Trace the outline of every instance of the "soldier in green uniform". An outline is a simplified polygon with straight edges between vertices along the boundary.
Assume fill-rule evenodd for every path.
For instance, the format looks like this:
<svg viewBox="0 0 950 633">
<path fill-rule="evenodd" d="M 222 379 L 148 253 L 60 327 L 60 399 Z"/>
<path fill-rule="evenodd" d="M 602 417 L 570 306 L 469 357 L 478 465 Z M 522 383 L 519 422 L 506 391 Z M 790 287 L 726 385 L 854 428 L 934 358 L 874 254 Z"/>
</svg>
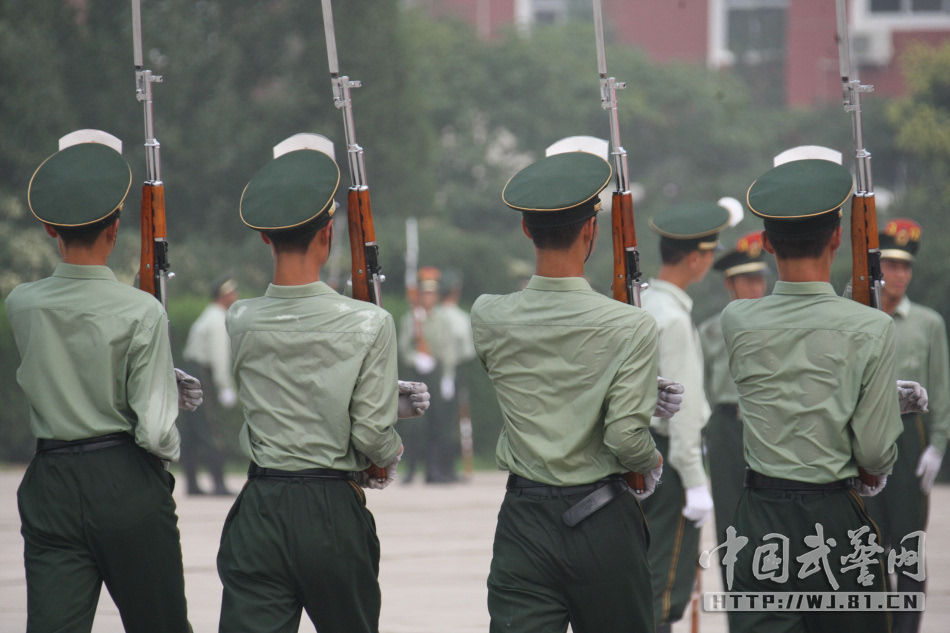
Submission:
<svg viewBox="0 0 950 633">
<path fill-rule="evenodd" d="M 171 475 L 162 464 L 179 458 L 179 434 L 174 423 L 180 406 L 195 408 L 202 398 L 198 382 L 182 373 L 183 382 L 177 388 L 164 309 L 154 297 L 119 282 L 106 264 L 115 244 L 122 204 L 131 186 L 131 170 L 121 155 L 121 141 L 102 131 L 83 130 L 61 139 L 60 151 L 48 158 L 33 174 L 28 195 L 30 209 L 57 243 L 63 259 L 51 277 L 14 288 L 5 303 L 22 361 L 16 376 L 30 403 L 30 427 L 37 439 L 37 450 L 18 490 L 27 584 L 28 631 L 91 631 L 103 581 L 114 601 L 127 631 L 188 632 L 181 549 Z"/>
<path fill-rule="evenodd" d="M 642 296 L 642 307 L 653 315 L 659 328 L 659 373 L 681 383 L 685 389 L 683 406 L 673 421 L 655 416 L 651 421 L 651 432 L 660 451 L 668 457 L 666 475 L 656 494 L 642 504 L 651 529 L 650 564 L 653 575 L 654 609 L 658 631 L 668 631 L 673 623 L 681 618 L 688 604 L 696 576 L 700 528 L 712 513 L 713 503 L 707 487 L 702 457 L 702 430 L 709 417 L 709 407 L 703 393 L 703 357 L 699 336 L 691 317 L 692 300 L 686 292 L 687 287 L 703 280 L 712 265 L 720 231 L 729 224 L 729 212 L 716 203 L 688 203 L 666 209 L 650 221 L 651 228 L 660 235 L 661 270 Z"/>
<path fill-rule="evenodd" d="M 191 327 L 183 351 L 184 369 L 199 378 L 204 386 L 207 398 L 201 411 L 182 415 L 179 422 L 182 439 L 182 452 L 181 463 L 186 475 L 187 494 L 192 495 L 207 494 L 198 484 L 197 476 L 199 465 L 206 465 L 213 482 L 212 495 L 231 496 L 224 480 L 224 454 L 221 435 L 221 411 L 235 406 L 237 399 L 231 374 L 231 349 L 226 327 L 226 311 L 237 299 L 238 282 L 229 275 L 214 282 L 211 292 L 211 301 Z"/>
<path fill-rule="evenodd" d="M 405 482 L 412 481 L 418 462 L 423 464 L 426 483 L 452 483 L 458 479 L 454 469 L 458 453 L 458 409 L 454 391 L 454 378 L 459 359 L 459 352 L 453 322 L 440 303 L 440 296 L 442 272 L 433 265 L 419 269 L 419 303 L 407 312 L 400 321 L 399 340 L 400 355 L 407 372 L 416 380 L 427 380 L 440 386 L 423 421 L 400 425 L 406 430 L 405 437 L 410 450 L 404 477 Z"/>
<path fill-rule="evenodd" d="M 860 497 L 879 493 L 897 458 L 897 439 L 903 429 L 895 390 L 896 338 L 893 320 L 885 313 L 837 296 L 829 282 L 832 261 L 841 242 L 841 208 L 853 191 L 852 175 L 841 166 L 826 160 L 807 159 L 786 163 L 770 170 L 750 187 L 747 197 L 749 209 L 764 220 L 763 248 L 775 255 L 779 279 L 771 295 L 761 299 L 733 301 L 723 311 L 721 321 L 744 429 L 745 458 L 750 467 L 733 523 L 737 534 L 725 544 L 735 556 L 733 592 L 872 592 L 884 590 L 884 569 L 877 531 Z M 738 632 L 783 630 L 888 632 L 889 614 L 879 611 L 771 611 L 732 612 L 731 629 Z M 760 556 L 771 548 L 781 550 L 778 568 L 762 565 Z M 860 468 L 876 477 L 876 481 L 855 483 Z"/>
<path fill-rule="evenodd" d="M 516 174 L 504 188 L 504 203 L 523 214 L 522 229 L 535 245 L 536 271 L 524 291 L 506 295 L 483 295 L 474 303 L 471 314 L 476 352 L 496 391 L 505 422 L 495 451 L 499 467 L 510 472 L 505 498 L 498 516 L 488 588 L 488 605 L 492 632 L 564 632 L 569 624 L 575 633 L 653 631 L 647 527 L 635 496 L 630 494 L 620 474 L 629 471 L 643 472 L 648 496 L 660 475 L 662 459 L 649 432 L 649 420 L 657 404 L 656 323 L 647 312 L 595 293 L 583 276 L 584 266 L 597 238 L 598 193 L 608 184 L 612 171 L 608 162 L 592 154 L 571 152 L 545 157 Z"/>
<path fill-rule="evenodd" d="M 319 279 L 333 239 L 334 196 L 340 179 L 336 161 L 297 138 L 299 148 L 282 154 L 263 167 L 245 188 L 240 205 L 241 219 L 270 246 L 276 264 L 273 280 L 263 297 L 235 302 L 227 316 L 238 393 L 246 416 L 239 443 L 250 460 L 249 478 L 226 519 L 217 560 L 223 591 L 220 631 L 297 631 L 303 608 L 321 633 L 360 633 L 377 631 L 380 606 L 378 571 L 380 551 L 374 520 L 361 487 L 384 488 L 392 479 L 403 448 L 394 427 L 398 415 L 418 415 L 428 405 L 424 385 L 397 399 L 395 327 L 391 316 L 377 306 L 341 296 Z M 387 478 L 382 482 L 363 471 L 373 463 L 387 468 Z"/>
<path fill-rule="evenodd" d="M 726 529 L 731 523 L 742 490 L 746 467 L 743 452 L 741 419 L 738 414 L 738 393 L 729 371 L 727 354 L 720 321 L 721 313 L 717 313 L 702 323 L 698 328 L 703 353 L 705 394 L 712 409 L 705 435 L 705 442 L 714 507 L 717 543 L 726 541 Z M 769 270 L 762 247 L 760 230 L 740 236 L 733 249 L 720 256 L 713 264 L 713 268 L 722 273 L 725 286 L 731 300 L 760 298 L 765 295 Z"/>
<path fill-rule="evenodd" d="M 893 219 L 886 223 L 880 235 L 880 244 L 885 285 L 882 290 L 882 308 L 895 322 L 897 341 L 897 374 L 900 379 L 912 380 L 924 386 L 929 394 L 930 414 L 908 413 L 902 415 L 904 430 L 898 441 L 898 458 L 884 491 L 868 503 L 869 513 L 881 530 L 884 547 L 901 551 L 901 540 L 912 533 L 926 529 L 929 509 L 929 495 L 944 455 L 950 423 L 950 374 L 946 328 L 943 318 L 935 311 L 910 301 L 905 294 L 912 277 L 915 257 L 919 247 L 922 230 L 918 223 L 908 219 Z M 914 633 L 919 629 L 921 612 L 904 611 L 893 614 L 894 631 L 900 633 Z M 896 590 L 903 592 L 923 592 L 926 584 L 903 573 L 898 573 Z"/>
</svg>

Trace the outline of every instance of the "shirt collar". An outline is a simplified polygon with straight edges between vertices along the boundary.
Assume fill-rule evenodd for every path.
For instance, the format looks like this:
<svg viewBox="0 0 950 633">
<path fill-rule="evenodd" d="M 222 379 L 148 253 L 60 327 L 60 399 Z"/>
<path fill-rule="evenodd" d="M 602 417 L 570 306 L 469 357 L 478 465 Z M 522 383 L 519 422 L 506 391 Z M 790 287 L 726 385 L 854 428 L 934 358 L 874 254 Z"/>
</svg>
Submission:
<svg viewBox="0 0 950 633">
<path fill-rule="evenodd" d="M 531 290 L 548 291 L 564 291 L 592 290 L 590 285 L 583 277 L 569 277 L 555 278 L 533 275 L 530 280 L 525 289 Z"/>
<path fill-rule="evenodd" d="M 772 294 L 781 295 L 826 295 L 837 296 L 831 283 L 820 281 L 798 282 L 791 282 L 778 280 L 775 284 Z"/>
<path fill-rule="evenodd" d="M 275 298 L 299 298 L 335 293 L 333 289 L 325 283 L 321 281 L 317 281 L 309 284 L 289 286 L 270 284 L 266 291 L 265 296 Z"/>
<path fill-rule="evenodd" d="M 905 295 L 900 302 L 895 310 L 894 314 L 899 316 L 903 318 L 908 318 L 911 307 L 911 303 L 907 296 Z"/>
<path fill-rule="evenodd" d="M 54 271 L 53 276 L 62 278 L 106 280 L 115 281 L 117 280 L 113 271 L 106 266 L 92 265 L 80 265 L 63 263 L 59 263 Z"/>
<path fill-rule="evenodd" d="M 669 294 L 681 304 L 687 312 L 691 312 L 693 301 L 689 295 L 684 290 L 672 283 L 658 279 L 651 279 L 649 282 L 649 287 Z"/>
</svg>

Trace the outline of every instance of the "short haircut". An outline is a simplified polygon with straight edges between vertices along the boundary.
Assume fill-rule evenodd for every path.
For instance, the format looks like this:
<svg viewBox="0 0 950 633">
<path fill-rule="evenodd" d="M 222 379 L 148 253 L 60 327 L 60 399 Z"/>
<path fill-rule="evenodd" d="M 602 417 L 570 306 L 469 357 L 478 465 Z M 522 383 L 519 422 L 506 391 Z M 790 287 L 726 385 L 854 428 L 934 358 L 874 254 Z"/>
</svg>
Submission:
<svg viewBox="0 0 950 633">
<path fill-rule="evenodd" d="M 66 246 L 74 247 L 91 248 L 106 228 L 110 226 L 120 218 L 121 211 L 117 209 L 110 214 L 102 219 L 87 225 L 71 227 L 65 226 L 50 225 L 57 233 L 61 238 Z"/>
<path fill-rule="evenodd" d="M 697 242 L 694 240 L 682 241 L 661 237 L 660 242 L 660 252 L 662 265 L 674 265 L 678 264 L 686 258 L 691 252 L 699 250 L 696 246 Z"/>
<path fill-rule="evenodd" d="M 262 231 L 272 242 L 277 253 L 293 252 L 300 253 L 305 252 L 313 240 L 316 234 L 330 222 L 327 221 L 312 221 L 297 227 L 276 231 Z M 320 219 L 329 220 L 328 216 Z"/>
<path fill-rule="evenodd" d="M 783 259 L 794 259 L 815 258 L 819 257 L 828 245 L 835 231 L 840 225 L 840 221 L 834 226 L 823 230 L 819 232 L 801 236 L 778 235 L 766 229 L 768 239 L 775 251 L 776 256 Z"/>
<path fill-rule="evenodd" d="M 546 227 L 532 226 L 528 225 L 528 231 L 535 247 L 539 249 L 552 250 L 567 250 L 574 244 L 580 234 L 583 227 L 590 218 L 588 217 L 583 220 L 574 224 L 562 227 Z"/>
</svg>

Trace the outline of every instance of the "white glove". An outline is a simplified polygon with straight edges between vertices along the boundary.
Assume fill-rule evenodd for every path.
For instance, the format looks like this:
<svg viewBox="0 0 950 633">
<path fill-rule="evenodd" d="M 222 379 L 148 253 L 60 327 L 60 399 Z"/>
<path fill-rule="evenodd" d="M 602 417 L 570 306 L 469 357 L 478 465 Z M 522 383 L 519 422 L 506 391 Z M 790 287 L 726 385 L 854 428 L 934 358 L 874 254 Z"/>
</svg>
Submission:
<svg viewBox="0 0 950 633">
<path fill-rule="evenodd" d="M 405 448 L 401 445 L 399 451 L 394 459 L 383 468 L 385 472 L 385 477 L 381 478 L 371 476 L 366 470 L 355 473 L 355 480 L 358 485 L 365 488 L 380 490 L 384 489 L 394 481 L 398 464 Z"/>
<path fill-rule="evenodd" d="M 229 387 L 219 391 L 218 398 L 220 404 L 226 408 L 231 408 L 237 403 L 237 396 L 235 390 Z"/>
<path fill-rule="evenodd" d="M 400 419 L 407 419 L 419 417 L 430 407 L 430 395 L 426 384 L 419 382 L 398 381 L 398 406 L 397 417 Z"/>
<path fill-rule="evenodd" d="M 884 488 L 888 477 L 885 473 L 881 475 L 876 475 L 876 484 L 872 487 L 858 479 L 856 490 L 859 495 L 865 497 L 872 497 L 881 492 Z"/>
<path fill-rule="evenodd" d="M 928 394 L 926 389 L 918 383 L 913 381 L 909 381 L 897 380 L 900 414 L 917 413 L 928 413 Z"/>
<path fill-rule="evenodd" d="M 203 393 L 200 382 L 197 378 L 191 376 L 179 369 L 174 369 L 177 384 L 178 394 L 178 403 L 179 409 L 190 411 L 196 410 L 203 402 Z"/>
<path fill-rule="evenodd" d="M 416 351 L 414 359 L 414 367 L 419 374 L 425 375 L 433 371 L 436 366 L 436 359 L 427 353 Z"/>
<path fill-rule="evenodd" d="M 684 517 L 695 522 L 697 528 L 701 527 L 711 516 L 713 509 L 713 500 L 705 484 L 703 484 L 686 489 L 686 504 L 682 511 Z"/>
<path fill-rule="evenodd" d="M 915 475 L 920 478 L 920 488 L 923 494 L 928 495 L 931 491 L 936 477 L 940 469 L 943 457 L 942 453 L 932 446 L 928 446 L 922 453 L 916 470 Z"/>
<path fill-rule="evenodd" d="M 644 490 L 641 492 L 630 490 L 631 494 L 641 501 L 652 495 L 655 490 L 656 486 L 660 481 L 663 469 L 663 464 L 661 458 L 659 465 L 645 474 L 641 474 L 644 482 Z"/>
<path fill-rule="evenodd" d="M 682 384 L 658 376 L 658 383 L 657 404 L 653 416 L 668 419 L 672 418 L 676 412 L 680 410 L 685 389 Z"/>
<path fill-rule="evenodd" d="M 452 400 L 455 395 L 455 382 L 453 378 L 445 376 L 440 380 L 440 391 L 443 400 Z"/>
</svg>

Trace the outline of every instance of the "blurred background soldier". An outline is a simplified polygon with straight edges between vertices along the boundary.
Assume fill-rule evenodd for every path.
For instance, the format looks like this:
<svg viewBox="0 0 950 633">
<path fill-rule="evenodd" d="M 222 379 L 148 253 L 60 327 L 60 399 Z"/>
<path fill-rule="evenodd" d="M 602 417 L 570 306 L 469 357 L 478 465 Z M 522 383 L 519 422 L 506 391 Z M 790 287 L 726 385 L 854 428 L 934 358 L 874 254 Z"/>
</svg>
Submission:
<svg viewBox="0 0 950 633">
<path fill-rule="evenodd" d="M 221 419 L 219 406 L 230 409 L 237 403 L 231 368 L 231 347 L 226 328 L 226 312 L 237 299 L 237 282 L 232 276 L 224 276 L 213 283 L 211 293 L 211 302 L 191 327 L 183 352 L 185 371 L 199 378 L 205 389 L 205 404 L 200 410 L 182 414 L 179 425 L 182 436 L 182 450 L 181 463 L 186 476 L 188 495 L 207 494 L 198 484 L 197 475 L 199 467 L 206 466 L 213 480 L 213 495 L 231 495 L 224 482 L 224 468 L 225 456 L 220 425 Z"/>
<path fill-rule="evenodd" d="M 642 294 L 642 307 L 653 315 L 659 328 L 658 340 L 659 374 L 685 386 L 682 408 L 673 420 L 655 417 L 651 421 L 651 431 L 659 451 L 667 457 L 666 474 L 656 493 L 641 503 L 652 533 L 649 555 L 653 584 L 654 612 L 658 631 L 669 631 L 672 623 L 680 619 L 690 599 L 696 576 L 700 529 L 712 512 L 713 503 L 707 487 L 702 458 L 702 430 L 709 417 L 709 407 L 703 394 L 703 356 L 698 334 L 691 318 L 692 301 L 685 289 L 704 278 L 712 265 L 719 234 L 729 223 L 729 211 L 715 203 L 691 203 L 668 208 L 650 220 L 650 227 L 660 235 L 661 268 L 658 277 L 650 280 L 650 287 Z"/>
<path fill-rule="evenodd" d="M 468 387 L 464 370 L 469 361 L 475 358 L 472 327 L 470 315 L 458 305 L 461 297 L 463 278 L 459 270 L 447 269 L 443 274 L 440 283 L 442 301 L 435 311 L 435 315 L 445 330 L 442 342 L 444 347 L 433 352 L 439 360 L 442 370 L 437 395 L 432 400 L 444 412 L 443 445 L 435 453 L 440 463 L 437 469 L 441 474 L 450 474 L 449 480 L 456 479 L 454 466 L 461 447 L 467 472 L 471 471 L 471 447 L 465 450 L 459 436 L 464 430 L 459 426 L 462 417 L 460 406 L 468 404 Z M 468 427 L 467 433 L 471 434 L 471 422 L 467 420 Z"/>
<path fill-rule="evenodd" d="M 408 449 L 404 480 L 410 482 L 421 459 L 427 483 L 451 483 L 458 479 L 454 469 L 455 461 L 459 454 L 458 427 L 458 403 L 456 399 L 455 370 L 460 361 L 457 329 L 464 327 L 470 329 L 469 316 L 456 306 L 448 309 L 440 303 L 441 271 L 432 265 L 419 269 L 418 280 L 418 298 L 400 322 L 399 348 L 402 361 L 411 380 L 428 383 L 434 387 L 431 405 L 423 420 L 400 423 L 400 432 Z M 471 334 L 464 354 L 470 357 Z M 465 318 L 466 324 L 462 324 L 458 314 Z M 458 277 L 459 292 L 462 283 Z"/>
<path fill-rule="evenodd" d="M 742 491 L 746 467 L 743 450 L 741 418 L 738 414 L 738 392 L 729 370 L 729 360 L 721 327 L 721 313 L 717 313 L 701 324 L 698 329 L 703 352 L 705 395 L 713 410 L 704 435 L 716 525 L 717 544 L 725 542 L 727 528 L 731 522 Z M 762 248 L 761 230 L 742 235 L 737 241 L 735 247 L 718 258 L 712 268 L 722 273 L 730 300 L 762 298 L 766 291 L 769 266 L 765 259 L 766 255 Z"/>
<path fill-rule="evenodd" d="M 901 415 L 905 429 L 898 439 L 898 458 L 886 487 L 877 497 L 866 500 L 869 512 L 881 531 L 884 547 L 901 551 L 901 540 L 910 533 L 926 529 L 929 507 L 929 494 L 945 453 L 950 422 L 950 371 L 948 367 L 948 347 L 944 320 L 936 311 L 910 301 L 906 295 L 922 233 L 920 225 L 910 219 L 894 219 L 887 222 L 880 235 L 881 265 L 885 283 L 882 293 L 882 309 L 893 317 L 897 336 L 897 377 L 902 380 L 910 380 L 920 383 L 929 393 L 930 414 L 911 413 Z M 921 612 L 906 611 L 892 614 L 895 633 L 914 633 L 919 629 Z M 924 592 L 926 582 L 915 580 L 902 573 L 898 573 L 896 590 L 903 592 Z"/>
</svg>

